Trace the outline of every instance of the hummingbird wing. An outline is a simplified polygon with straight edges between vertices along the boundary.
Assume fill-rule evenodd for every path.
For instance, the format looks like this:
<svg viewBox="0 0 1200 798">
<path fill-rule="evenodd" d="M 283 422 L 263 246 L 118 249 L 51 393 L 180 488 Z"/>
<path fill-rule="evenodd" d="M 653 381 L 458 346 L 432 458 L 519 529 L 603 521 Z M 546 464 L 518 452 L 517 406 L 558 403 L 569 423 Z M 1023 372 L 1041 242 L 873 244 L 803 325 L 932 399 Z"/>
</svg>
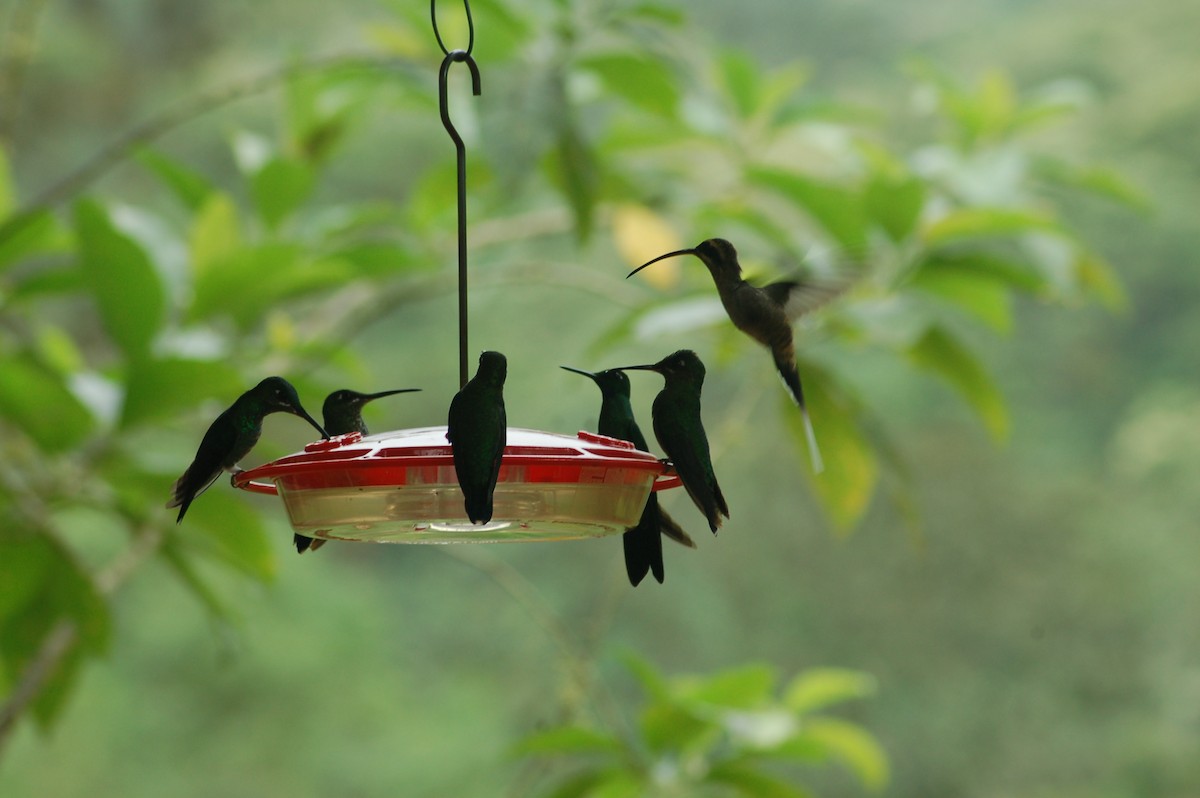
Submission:
<svg viewBox="0 0 1200 798">
<path fill-rule="evenodd" d="M 689 412 L 679 413 L 677 408 L 669 408 L 660 404 L 661 395 L 656 401 L 653 423 L 656 436 L 669 457 L 689 496 L 706 517 L 714 535 L 722 522 L 721 516 L 729 517 L 728 509 L 712 468 L 708 444 L 700 419 L 698 406 Z"/>
<path fill-rule="evenodd" d="M 168 508 L 181 507 L 176 523 L 181 521 L 192 501 L 208 489 L 227 466 L 225 462 L 238 443 L 238 432 L 231 419 L 231 408 L 220 415 L 207 430 L 192 462 L 171 487 L 171 500 L 164 506 Z"/>
<path fill-rule="evenodd" d="M 782 308 L 789 322 L 794 322 L 802 316 L 824 305 L 844 292 L 850 284 L 843 281 L 815 280 L 810 278 L 779 281 L 765 285 L 761 289 L 775 304 Z"/>
</svg>

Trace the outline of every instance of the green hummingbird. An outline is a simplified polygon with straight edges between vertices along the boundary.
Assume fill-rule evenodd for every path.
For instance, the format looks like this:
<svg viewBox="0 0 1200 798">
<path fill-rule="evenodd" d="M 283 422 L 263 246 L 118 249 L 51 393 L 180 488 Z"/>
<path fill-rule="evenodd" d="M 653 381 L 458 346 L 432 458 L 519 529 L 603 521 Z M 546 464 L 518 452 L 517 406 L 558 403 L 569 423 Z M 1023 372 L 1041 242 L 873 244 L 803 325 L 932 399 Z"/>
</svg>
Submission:
<svg viewBox="0 0 1200 798">
<path fill-rule="evenodd" d="M 503 394 L 507 366 L 505 356 L 498 352 L 486 351 L 481 354 L 476 374 L 453 398 L 449 410 L 446 436 L 451 445 L 456 474 L 463 493 L 466 512 L 472 523 L 489 523 L 493 513 L 493 495 L 506 442 L 506 416 Z"/>
<path fill-rule="evenodd" d="M 726 239 L 712 238 L 704 241 L 695 247 L 666 253 L 651 260 L 629 273 L 628 277 L 656 262 L 681 255 L 695 255 L 708 268 L 728 316 L 737 328 L 771 351 L 776 368 L 801 412 L 814 470 L 819 473 L 824 468 L 803 393 L 795 353 L 792 324 L 802 315 L 814 309 L 835 296 L 842 290 L 842 286 L 795 280 L 777 281 L 758 288 L 740 277 L 742 271 L 734 246 Z"/>
<path fill-rule="evenodd" d="M 729 518 L 729 511 L 713 470 L 707 438 L 702 424 L 700 400 L 706 367 L 692 350 L 678 350 L 654 364 L 620 367 L 621 370 L 653 370 L 664 377 L 665 386 L 652 403 L 652 424 L 656 436 L 693 501 L 706 517 L 714 535 L 722 522 L 721 516 Z"/>
<path fill-rule="evenodd" d="M 659 506 L 657 494 L 652 491 L 637 525 L 628 529 L 622 536 L 627 577 L 635 588 L 650 570 L 660 585 L 664 579 L 661 539 L 664 535 L 688 547 L 695 548 L 695 543 L 669 515 Z M 630 442 L 640 450 L 648 451 L 647 443 L 634 417 L 630 400 L 631 389 L 628 377 L 624 372 L 614 369 L 593 373 L 567 366 L 560 366 L 565 370 L 591 378 L 602 392 L 602 402 L 597 430 L 602 435 Z"/>
<path fill-rule="evenodd" d="M 369 431 L 362 417 L 362 409 L 365 404 L 376 399 L 396 394 L 419 391 L 421 389 L 402 389 L 366 394 L 348 389 L 340 389 L 329 394 L 325 399 L 322 410 L 324 429 L 329 436 L 337 436 L 357 431 L 364 436 L 368 435 Z M 325 539 L 316 539 L 294 533 L 294 544 L 299 554 L 309 549 L 316 551 L 325 543 Z"/>
<path fill-rule="evenodd" d="M 223 470 L 235 474 L 243 470 L 237 463 L 247 455 L 260 438 L 264 419 L 267 415 L 277 412 L 287 412 L 305 419 L 325 438 L 329 437 L 321 426 L 304 410 L 294 387 L 282 377 L 274 376 L 262 380 L 258 385 L 244 393 L 210 425 L 203 438 L 193 461 L 172 487 L 172 499 L 166 504 L 167 508 L 180 507 L 177 523 L 181 521 L 192 501 L 209 487 Z"/>
</svg>

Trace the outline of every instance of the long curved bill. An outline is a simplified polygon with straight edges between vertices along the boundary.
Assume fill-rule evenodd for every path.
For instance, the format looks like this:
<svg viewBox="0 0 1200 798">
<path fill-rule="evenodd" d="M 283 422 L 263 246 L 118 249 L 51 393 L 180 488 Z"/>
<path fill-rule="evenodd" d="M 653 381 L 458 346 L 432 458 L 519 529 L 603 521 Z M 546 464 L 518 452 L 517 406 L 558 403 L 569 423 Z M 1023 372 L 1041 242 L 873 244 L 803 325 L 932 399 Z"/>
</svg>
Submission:
<svg viewBox="0 0 1200 798">
<path fill-rule="evenodd" d="M 641 370 L 658 371 L 657 364 L 645 364 L 641 365 L 634 365 L 630 366 L 614 367 L 614 370 L 626 371 L 629 370 Z"/>
<path fill-rule="evenodd" d="M 695 255 L 697 251 L 693 248 L 688 249 L 678 250 L 661 255 L 643 264 L 632 271 L 627 275 L 627 279 L 648 266 L 658 262 L 662 260 L 683 255 Z"/>
<path fill-rule="evenodd" d="M 297 407 L 291 411 L 291 412 L 309 422 L 321 435 L 322 439 L 329 439 L 330 437 L 328 433 L 301 407 Z"/>
<path fill-rule="evenodd" d="M 411 392 L 418 392 L 423 389 L 417 388 L 412 388 L 410 389 L 400 389 L 383 391 L 365 395 L 363 402 L 372 401 L 376 399 L 388 396 L 393 395 Z"/>
</svg>

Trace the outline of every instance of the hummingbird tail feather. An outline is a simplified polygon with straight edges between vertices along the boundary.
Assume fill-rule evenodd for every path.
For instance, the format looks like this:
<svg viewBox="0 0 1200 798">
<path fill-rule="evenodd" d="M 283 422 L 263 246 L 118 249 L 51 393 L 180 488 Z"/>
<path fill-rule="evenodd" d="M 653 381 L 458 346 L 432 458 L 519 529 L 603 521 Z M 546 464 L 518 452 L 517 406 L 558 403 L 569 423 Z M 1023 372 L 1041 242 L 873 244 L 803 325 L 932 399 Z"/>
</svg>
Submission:
<svg viewBox="0 0 1200 798">
<path fill-rule="evenodd" d="M 775 362 L 780 376 L 790 393 L 794 401 L 801 411 L 812 467 L 815 473 L 820 473 L 824 470 L 824 466 L 807 406 L 804 400 L 798 369 L 794 360 L 776 358 Z"/>
<path fill-rule="evenodd" d="M 819 474 L 823 472 L 824 468 L 824 464 L 816 438 L 810 415 L 805 407 L 802 411 L 802 418 L 805 432 L 806 440 L 809 450 L 812 467 L 815 473 Z"/>
<path fill-rule="evenodd" d="M 692 538 L 682 529 L 680 525 L 663 510 L 659 507 L 659 530 L 661 534 L 678 543 L 689 548 L 696 549 L 696 544 Z"/>
<path fill-rule="evenodd" d="M 643 544 L 639 537 L 638 527 L 634 527 L 623 533 L 622 539 L 626 572 L 631 586 L 637 587 L 650 569 L 650 563 L 643 549 Z"/>
</svg>

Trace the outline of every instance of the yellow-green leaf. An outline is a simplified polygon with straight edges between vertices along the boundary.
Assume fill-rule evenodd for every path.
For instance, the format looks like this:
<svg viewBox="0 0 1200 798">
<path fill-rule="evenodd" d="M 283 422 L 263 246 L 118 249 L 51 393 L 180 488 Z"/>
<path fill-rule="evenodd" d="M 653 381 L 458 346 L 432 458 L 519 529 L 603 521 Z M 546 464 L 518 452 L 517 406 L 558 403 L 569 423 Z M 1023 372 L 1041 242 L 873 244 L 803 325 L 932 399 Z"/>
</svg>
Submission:
<svg viewBox="0 0 1200 798">
<path fill-rule="evenodd" d="M 995 384 L 972 353 L 967 350 L 959 341 L 942 327 L 935 325 L 929 328 L 908 354 L 918 366 L 937 373 L 954 386 L 980 417 L 995 440 L 1002 441 L 1006 439 L 1009 431 L 1009 418 L 1003 398 Z"/>
</svg>

